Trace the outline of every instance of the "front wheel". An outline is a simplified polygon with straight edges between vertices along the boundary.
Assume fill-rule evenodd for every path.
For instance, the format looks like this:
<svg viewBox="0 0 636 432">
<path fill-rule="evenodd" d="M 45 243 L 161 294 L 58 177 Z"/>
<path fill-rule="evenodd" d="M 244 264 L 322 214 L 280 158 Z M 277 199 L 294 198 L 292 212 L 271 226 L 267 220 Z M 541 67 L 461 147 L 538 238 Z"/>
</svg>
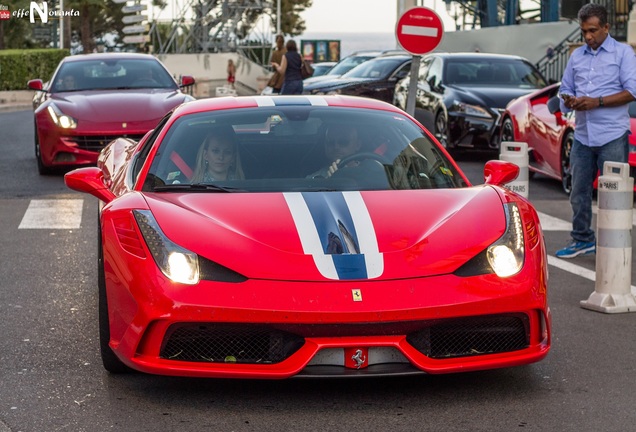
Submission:
<svg viewBox="0 0 636 432">
<path fill-rule="evenodd" d="M 41 149 L 40 146 L 38 132 L 36 125 L 34 132 L 34 136 L 35 154 L 39 175 L 49 175 L 53 173 L 53 169 L 45 165 L 42 161 Z"/>
<path fill-rule="evenodd" d="M 514 142 L 515 138 L 514 133 L 514 126 L 511 118 L 506 117 L 502 123 L 501 132 L 501 143 L 506 142 Z"/>
<path fill-rule="evenodd" d="M 570 159 L 572 147 L 574 139 L 574 135 L 572 131 L 569 131 L 564 138 L 561 150 L 561 172 L 562 186 L 565 193 L 569 195 L 572 189 L 572 176 Z"/>
<path fill-rule="evenodd" d="M 125 365 L 115 354 L 109 345 L 110 339 L 110 327 L 105 279 L 102 244 L 101 237 L 101 228 L 98 232 L 98 312 L 100 348 L 102 361 L 104 368 L 109 372 L 115 374 L 129 373 L 133 370 Z"/>
<path fill-rule="evenodd" d="M 444 148 L 448 149 L 449 145 L 448 140 L 448 134 L 447 127 L 448 129 L 448 124 L 446 116 L 444 112 L 441 111 L 436 114 L 434 126 L 435 128 L 434 134 L 437 139 Z"/>
</svg>

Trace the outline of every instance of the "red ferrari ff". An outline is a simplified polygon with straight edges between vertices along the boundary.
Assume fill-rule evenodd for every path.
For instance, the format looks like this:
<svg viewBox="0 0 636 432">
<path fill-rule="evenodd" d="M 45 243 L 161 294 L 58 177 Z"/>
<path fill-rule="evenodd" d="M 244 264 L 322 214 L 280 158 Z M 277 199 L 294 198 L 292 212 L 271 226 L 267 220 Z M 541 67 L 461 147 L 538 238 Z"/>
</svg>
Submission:
<svg viewBox="0 0 636 432">
<path fill-rule="evenodd" d="M 550 350 L 551 319 L 547 298 L 547 259 L 537 212 L 528 201 L 501 186 L 518 175 L 518 166 L 505 161 L 489 161 L 485 168 L 485 184 L 473 186 L 431 134 L 397 107 L 377 100 L 343 96 L 253 96 L 206 99 L 184 104 L 165 116 L 140 142 L 117 138 L 101 152 L 96 167 L 79 168 L 64 175 L 67 187 L 100 198 L 98 261 L 99 320 L 102 360 L 107 371 L 118 373 L 133 370 L 157 374 L 206 377 L 267 378 L 376 375 L 459 372 L 524 365 L 542 360 Z"/>
<path fill-rule="evenodd" d="M 529 150 L 529 168 L 530 174 L 539 173 L 561 181 L 563 189 L 568 195 L 571 190 L 570 154 L 574 138 L 575 119 L 574 112 L 564 114 L 560 111 L 558 95 L 560 84 L 556 83 L 527 95 L 519 97 L 508 104 L 505 112 L 502 117 L 501 136 L 501 141 L 508 141 L 527 142 Z M 634 177 L 636 170 L 636 102 L 632 102 L 629 106 L 631 129 L 632 133 L 629 137 L 629 153 L 630 175 Z"/>
<path fill-rule="evenodd" d="M 40 174 L 51 174 L 55 168 L 91 164 L 95 164 L 99 153 L 109 142 L 118 137 L 129 137 L 137 140 L 156 125 L 161 118 L 174 107 L 194 98 L 181 92 L 180 88 L 194 84 L 194 78 L 187 76 L 182 77 L 180 86 L 158 59 L 150 55 L 125 53 L 110 53 L 72 56 L 63 58 L 46 87 L 41 79 L 30 80 L 27 85 L 30 89 L 46 93 L 41 97 L 34 98 L 35 135 L 35 154 Z"/>
</svg>

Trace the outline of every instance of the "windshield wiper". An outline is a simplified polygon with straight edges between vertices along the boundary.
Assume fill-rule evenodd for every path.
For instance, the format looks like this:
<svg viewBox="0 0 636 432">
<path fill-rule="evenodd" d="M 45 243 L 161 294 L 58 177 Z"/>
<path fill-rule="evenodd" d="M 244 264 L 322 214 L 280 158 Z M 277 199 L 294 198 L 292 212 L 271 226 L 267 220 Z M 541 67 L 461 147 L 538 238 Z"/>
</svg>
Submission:
<svg viewBox="0 0 636 432">
<path fill-rule="evenodd" d="M 181 191 L 204 192 L 208 191 L 217 192 L 223 192 L 230 193 L 234 192 L 245 191 L 238 188 L 225 187 L 213 184 L 205 184 L 201 183 L 193 184 L 184 184 L 178 183 L 176 184 L 171 184 L 159 186 L 155 186 L 152 190 L 156 192 L 177 191 Z"/>
</svg>

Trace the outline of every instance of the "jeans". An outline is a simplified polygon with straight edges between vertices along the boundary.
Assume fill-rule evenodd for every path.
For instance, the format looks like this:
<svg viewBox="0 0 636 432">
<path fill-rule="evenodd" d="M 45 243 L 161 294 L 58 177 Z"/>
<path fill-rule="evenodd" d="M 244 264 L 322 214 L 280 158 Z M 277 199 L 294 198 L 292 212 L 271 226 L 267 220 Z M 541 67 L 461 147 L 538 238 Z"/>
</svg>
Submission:
<svg viewBox="0 0 636 432">
<path fill-rule="evenodd" d="M 600 147 L 590 147 L 582 144 L 575 139 L 571 150 L 570 159 L 572 174 L 572 188 L 570 196 L 570 201 L 573 212 L 573 229 L 570 234 L 573 240 L 584 242 L 595 242 L 595 231 L 591 228 L 593 184 L 599 169 L 602 175 L 604 162 L 609 161 L 626 163 L 628 159 L 628 132 L 623 136 Z"/>
<path fill-rule="evenodd" d="M 283 95 L 289 95 L 302 94 L 303 90 L 303 80 L 292 80 L 290 81 L 284 81 L 280 94 Z"/>
</svg>

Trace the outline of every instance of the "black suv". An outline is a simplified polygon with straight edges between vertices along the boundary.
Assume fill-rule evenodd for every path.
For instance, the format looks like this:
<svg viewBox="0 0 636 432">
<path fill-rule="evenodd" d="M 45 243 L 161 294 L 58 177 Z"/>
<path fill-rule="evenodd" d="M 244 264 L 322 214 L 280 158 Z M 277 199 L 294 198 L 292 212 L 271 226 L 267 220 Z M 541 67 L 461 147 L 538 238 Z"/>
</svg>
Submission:
<svg viewBox="0 0 636 432">
<path fill-rule="evenodd" d="M 509 101 L 546 86 L 547 82 L 534 65 L 521 56 L 484 53 L 439 53 L 427 54 L 423 57 L 419 68 L 414 117 L 435 135 L 442 145 L 449 149 L 460 148 L 476 148 L 498 150 L 500 143 L 499 129 L 501 116 Z M 392 103 L 406 110 L 410 81 L 410 76 L 397 83 Z"/>
</svg>

